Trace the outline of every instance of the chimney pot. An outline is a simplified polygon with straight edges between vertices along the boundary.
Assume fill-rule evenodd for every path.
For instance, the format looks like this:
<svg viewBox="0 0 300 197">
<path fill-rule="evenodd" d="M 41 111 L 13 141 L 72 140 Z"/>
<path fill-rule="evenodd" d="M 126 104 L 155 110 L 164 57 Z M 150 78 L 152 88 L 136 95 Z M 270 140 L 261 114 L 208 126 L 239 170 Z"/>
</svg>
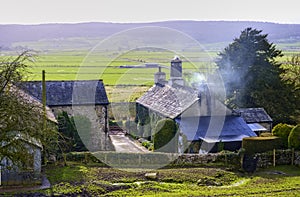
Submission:
<svg viewBox="0 0 300 197">
<path fill-rule="evenodd" d="M 182 63 L 181 59 L 177 56 L 175 56 L 171 61 L 171 66 L 170 79 L 169 84 L 173 86 L 174 85 L 176 84 L 179 85 L 183 86 L 184 84 L 184 82 L 182 78 Z"/>
</svg>

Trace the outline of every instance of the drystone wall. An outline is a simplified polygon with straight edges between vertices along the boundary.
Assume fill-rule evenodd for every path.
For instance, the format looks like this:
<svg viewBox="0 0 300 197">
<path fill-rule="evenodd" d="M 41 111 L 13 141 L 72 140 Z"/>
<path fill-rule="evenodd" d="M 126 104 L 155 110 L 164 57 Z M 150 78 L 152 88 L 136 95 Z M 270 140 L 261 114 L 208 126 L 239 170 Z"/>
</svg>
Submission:
<svg viewBox="0 0 300 197">
<path fill-rule="evenodd" d="M 128 167 L 138 167 L 146 164 L 152 167 L 158 164 L 168 164 L 176 166 L 194 166 L 209 165 L 214 163 L 218 163 L 218 165 L 222 165 L 234 167 L 238 169 L 241 168 L 242 157 L 237 153 L 228 152 L 226 153 L 196 154 L 185 154 L 163 153 L 159 153 L 153 152 L 148 154 L 140 153 L 127 153 L 105 152 L 99 152 L 99 154 L 95 153 L 95 156 L 102 162 L 108 165 L 113 163 L 113 166 Z M 257 164 L 255 168 L 264 168 L 273 165 L 273 152 L 268 152 L 266 153 L 261 153 L 256 155 L 257 159 Z M 292 150 L 276 150 L 276 165 L 290 165 L 292 157 Z M 93 161 L 98 160 L 90 154 L 84 153 L 70 153 L 67 160 L 84 161 L 87 157 Z M 294 151 L 294 165 L 300 166 L 300 151 Z"/>
<path fill-rule="evenodd" d="M 275 165 L 290 165 L 292 164 L 300 166 L 300 151 L 293 151 L 289 149 L 290 150 L 276 150 L 275 153 Z M 274 162 L 274 152 L 272 151 L 269 152 L 256 154 L 257 159 L 257 167 L 259 168 L 263 168 L 271 166 L 273 166 Z"/>
</svg>

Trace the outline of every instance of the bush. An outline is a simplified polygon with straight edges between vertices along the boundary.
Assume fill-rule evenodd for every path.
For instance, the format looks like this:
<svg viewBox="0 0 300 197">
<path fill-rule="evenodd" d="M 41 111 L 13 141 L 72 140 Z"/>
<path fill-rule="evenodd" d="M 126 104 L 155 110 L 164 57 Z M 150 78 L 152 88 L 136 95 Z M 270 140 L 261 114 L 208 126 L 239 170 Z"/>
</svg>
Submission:
<svg viewBox="0 0 300 197">
<path fill-rule="evenodd" d="M 177 127 L 175 123 L 172 119 L 163 119 L 159 121 L 158 121 L 155 127 L 154 132 L 154 137 L 153 141 L 154 145 L 154 150 L 157 150 L 161 152 L 177 152 L 177 141 L 175 138 L 177 130 Z"/>
<path fill-rule="evenodd" d="M 268 132 L 264 132 L 260 134 L 260 137 L 272 137 L 273 136 L 272 133 Z"/>
<path fill-rule="evenodd" d="M 292 129 L 288 138 L 288 144 L 290 148 L 295 148 L 296 150 L 300 150 L 300 124 L 299 124 Z"/>
<path fill-rule="evenodd" d="M 98 159 L 94 156 L 94 155 L 89 152 L 70 152 L 66 154 L 66 159 L 67 161 L 78 162 L 82 162 L 86 163 L 90 162 L 97 163 L 103 163 Z"/>
<path fill-rule="evenodd" d="M 62 113 L 58 115 L 58 130 L 61 134 L 59 140 L 60 146 L 63 152 L 80 151 L 87 151 L 87 149 L 84 144 L 83 142 L 88 143 L 90 139 L 91 127 L 91 123 L 89 119 L 87 117 L 83 116 L 77 116 L 71 117 L 67 114 L 68 113 L 63 111 Z"/>
<path fill-rule="evenodd" d="M 245 153 L 251 155 L 257 153 L 267 152 L 268 151 L 279 148 L 282 146 L 282 140 L 278 137 L 274 136 L 272 137 L 249 137 L 243 138 L 242 144 L 242 148 L 245 149 Z"/>
<path fill-rule="evenodd" d="M 282 138 L 283 144 L 283 148 L 288 148 L 288 138 L 291 131 L 293 127 L 293 126 L 287 124 L 279 123 L 281 124 L 277 124 L 272 130 L 272 134 L 275 136 L 279 136 L 278 137 Z"/>
</svg>

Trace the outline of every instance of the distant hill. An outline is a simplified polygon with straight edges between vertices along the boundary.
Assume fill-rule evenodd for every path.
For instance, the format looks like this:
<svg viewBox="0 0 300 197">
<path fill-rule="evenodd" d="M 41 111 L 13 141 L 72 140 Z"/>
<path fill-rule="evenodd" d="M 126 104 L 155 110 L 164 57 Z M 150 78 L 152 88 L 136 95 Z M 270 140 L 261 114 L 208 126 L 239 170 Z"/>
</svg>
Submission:
<svg viewBox="0 0 300 197">
<path fill-rule="evenodd" d="M 158 26 L 176 29 L 190 35 L 201 43 L 214 43 L 231 42 L 235 37 L 239 36 L 241 31 L 247 27 L 255 28 L 263 31 L 263 33 L 269 34 L 268 38 L 272 42 L 278 43 L 282 42 L 287 43 L 300 42 L 300 24 L 282 24 L 258 22 L 244 22 L 216 21 L 167 21 L 165 22 L 141 23 L 109 23 L 97 22 L 89 23 L 67 24 L 52 24 L 30 25 L 0 25 L 0 45 L 2 48 L 11 46 L 12 44 L 22 42 L 33 42 L 43 40 L 59 39 L 78 38 L 104 38 L 120 31 L 132 28 L 146 26 Z"/>
</svg>

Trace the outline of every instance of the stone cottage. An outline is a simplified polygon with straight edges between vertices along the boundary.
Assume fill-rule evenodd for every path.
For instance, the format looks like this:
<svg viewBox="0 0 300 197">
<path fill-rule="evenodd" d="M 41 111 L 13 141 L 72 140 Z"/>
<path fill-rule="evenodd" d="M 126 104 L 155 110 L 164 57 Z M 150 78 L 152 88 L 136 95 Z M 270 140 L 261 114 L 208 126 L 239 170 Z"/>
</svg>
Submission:
<svg viewBox="0 0 300 197">
<path fill-rule="evenodd" d="M 19 141 L 22 145 L 24 147 L 24 151 L 27 151 L 28 154 L 27 161 L 22 167 L 22 169 L 13 163 L 9 158 L 5 157 L 1 160 L 0 173 L 0 186 L 21 185 L 41 184 L 41 159 L 43 147 L 41 143 L 37 140 L 29 137 L 20 133 L 16 133 L 13 141 Z M 12 142 L 2 144 L 2 149 L 4 146 L 14 148 L 10 146 Z"/>
<path fill-rule="evenodd" d="M 217 99 L 206 83 L 202 83 L 197 89 L 185 85 L 182 75 L 182 61 L 176 56 L 171 62 L 170 80 L 166 82 L 165 74 L 161 72 L 155 73 L 155 85 L 152 87 L 136 101 L 137 109 L 137 119 L 139 125 L 144 125 L 143 137 L 153 136 L 152 130 L 155 126 L 158 120 L 165 118 L 169 118 L 174 120 L 178 124 L 180 132 L 184 134 L 192 145 L 188 152 L 198 153 L 201 148 L 205 152 L 216 152 L 218 143 L 224 143 L 224 149 L 231 150 L 237 150 L 241 147 L 242 137 L 257 136 L 249 127 L 240 115 L 235 114 L 221 102 Z M 150 125 L 150 128 L 145 125 Z"/>
<path fill-rule="evenodd" d="M 86 147 L 91 151 L 97 151 L 106 150 L 110 148 L 110 144 L 108 142 L 108 107 L 109 103 L 104 85 L 102 80 L 81 80 L 77 81 L 46 81 L 46 102 L 56 116 L 65 110 L 70 116 L 78 115 L 87 117 L 91 122 L 92 126 L 90 136 L 91 141 L 87 142 L 84 142 Z M 42 81 L 29 81 L 24 83 L 24 88 L 28 93 L 36 98 L 41 101 L 42 99 Z M 79 136 L 81 131 L 78 130 Z"/>
<path fill-rule="evenodd" d="M 0 162 L 0 186 L 8 186 L 40 184 L 42 180 L 41 172 L 42 166 L 42 153 L 43 147 L 40 141 L 36 139 L 18 131 L 11 131 L 11 135 L 13 136 L 10 141 L 1 141 L 0 148 L 5 149 L 8 151 L 15 150 L 14 142 L 17 142 L 21 146 L 23 150 L 26 155 L 26 163 L 22 163 L 22 166 L 14 164 L 11 159 L 7 157 L 3 157 Z M 24 101 L 31 104 L 40 110 L 41 115 L 43 112 L 43 105 L 38 100 L 21 90 L 15 87 L 12 87 L 13 91 L 17 91 L 20 98 Z M 50 124 L 57 125 L 57 120 L 52 112 L 49 107 L 46 106 L 46 117 Z"/>
</svg>

